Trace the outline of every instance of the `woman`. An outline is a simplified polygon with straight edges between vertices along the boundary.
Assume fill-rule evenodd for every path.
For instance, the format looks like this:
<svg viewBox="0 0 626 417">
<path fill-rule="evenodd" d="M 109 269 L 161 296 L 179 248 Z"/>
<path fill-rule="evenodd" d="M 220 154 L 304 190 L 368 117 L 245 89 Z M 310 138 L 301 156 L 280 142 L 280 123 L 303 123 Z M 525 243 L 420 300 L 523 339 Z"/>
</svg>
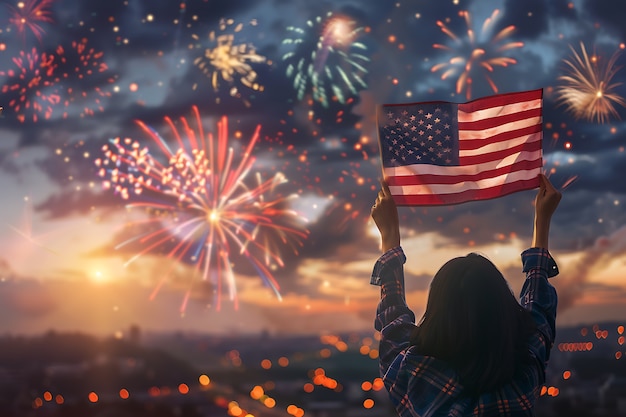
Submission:
<svg viewBox="0 0 626 417">
<path fill-rule="evenodd" d="M 535 215 L 532 247 L 522 252 L 522 263 L 526 278 L 518 304 L 501 272 L 488 260 L 477 253 L 449 260 L 433 278 L 424 316 L 416 326 L 414 313 L 407 307 L 404 295 L 403 265 L 406 259 L 400 246 L 399 223 L 397 209 L 386 183 L 381 181 L 382 188 L 370 212 L 381 234 L 383 254 L 375 264 L 370 283 L 381 286 L 381 299 L 378 306 L 375 327 L 381 334 L 379 353 L 381 374 L 393 404 L 400 416 L 532 416 L 535 402 L 545 381 L 545 370 L 554 340 L 557 299 L 556 291 L 547 279 L 558 274 L 558 269 L 548 250 L 548 237 L 551 218 L 562 196 L 544 175 L 540 175 L 540 186 L 535 201 Z"/>
</svg>

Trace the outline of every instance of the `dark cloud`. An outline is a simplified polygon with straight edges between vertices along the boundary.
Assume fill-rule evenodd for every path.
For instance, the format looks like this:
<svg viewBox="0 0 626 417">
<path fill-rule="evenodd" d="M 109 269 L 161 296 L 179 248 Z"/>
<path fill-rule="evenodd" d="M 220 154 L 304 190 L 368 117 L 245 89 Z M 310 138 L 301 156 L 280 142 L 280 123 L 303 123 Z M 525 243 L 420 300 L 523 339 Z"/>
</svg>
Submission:
<svg viewBox="0 0 626 417">
<path fill-rule="evenodd" d="M 522 2 L 511 0 L 506 0 L 504 4 L 504 16 L 499 23 L 499 28 L 501 29 L 510 25 L 514 25 L 516 29 L 515 37 L 519 39 L 537 39 L 543 35 L 546 35 L 550 29 L 551 22 L 558 19 L 568 19 L 572 22 L 577 16 L 577 12 L 574 8 L 570 7 L 571 2 L 567 0 L 555 0 L 547 2 L 540 0 L 529 0 Z"/>
<path fill-rule="evenodd" d="M 592 22 L 600 24 L 614 31 L 618 36 L 622 40 L 626 38 L 626 29 L 624 26 L 624 22 L 626 19 L 626 9 L 617 5 L 613 0 L 584 0 L 582 8 L 585 14 L 587 14 Z"/>
</svg>

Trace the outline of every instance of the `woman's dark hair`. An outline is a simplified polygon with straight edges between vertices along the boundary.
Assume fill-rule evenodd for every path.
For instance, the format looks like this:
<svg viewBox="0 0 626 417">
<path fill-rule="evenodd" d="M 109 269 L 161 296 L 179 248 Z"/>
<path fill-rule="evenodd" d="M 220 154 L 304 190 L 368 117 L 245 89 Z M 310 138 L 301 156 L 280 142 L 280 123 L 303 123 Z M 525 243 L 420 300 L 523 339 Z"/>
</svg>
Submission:
<svg viewBox="0 0 626 417">
<path fill-rule="evenodd" d="M 530 360 L 526 343 L 535 326 L 530 315 L 517 301 L 504 277 L 493 263 L 481 255 L 471 253 L 466 256 L 452 259 L 442 266 L 433 278 L 424 315 L 411 336 L 411 344 L 416 346 L 420 355 L 432 356 L 447 362 L 458 372 L 461 382 L 469 393 L 474 394 L 491 391 L 511 380 L 519 364 Z"/>
</svg>

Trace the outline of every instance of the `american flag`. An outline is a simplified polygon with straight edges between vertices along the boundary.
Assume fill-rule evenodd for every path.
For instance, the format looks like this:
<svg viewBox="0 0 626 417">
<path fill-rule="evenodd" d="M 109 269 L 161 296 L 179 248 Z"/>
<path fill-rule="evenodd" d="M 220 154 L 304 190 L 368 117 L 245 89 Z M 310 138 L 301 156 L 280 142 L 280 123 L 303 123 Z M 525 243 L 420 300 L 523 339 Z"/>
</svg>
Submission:
<svg viewBox="0 0 626 417">
<path fill-rule="evenodd" d="M 539 187 L 538 175 L 542 168 L 542 89 L 528 91 L 490 96 L 460 104 L 448 102 L 428 102 L 405 104 L 387 104 L 380 107 L 378 113 L 379 138 L 383 172 L 395 201 L 399 205 L 443 205 L 495 198 L 515 192 Z"/>
</svg>

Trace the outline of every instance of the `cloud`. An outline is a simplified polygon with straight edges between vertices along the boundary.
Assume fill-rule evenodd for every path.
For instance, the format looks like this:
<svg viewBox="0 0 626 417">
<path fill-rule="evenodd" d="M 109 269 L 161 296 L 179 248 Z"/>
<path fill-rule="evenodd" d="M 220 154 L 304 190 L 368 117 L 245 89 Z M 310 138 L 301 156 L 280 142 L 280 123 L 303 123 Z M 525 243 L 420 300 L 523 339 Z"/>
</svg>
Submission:
<svg viewBox="0 0 626 417">
<path fill-rule="evenodd" d="M 586 291 L 593 291 L 594 288 L 598 289 L 591 281 L 597 278 L 607 266 L 610 261 L 616 259 L 620 259 L 626 255 L 626 226 L 623 226 L 608 235 L 600 237 L 596 240 L 593 246 L 585 249 L 577 260 L 570 265 L 563 265 L 563 278 L 558 279 L 559 307 L 560 312 L 573 307 L 580 298 L 584 295 Z"/>
<path fill-rule="evenodd" d="M 622 7 L 618 7 L 614 1 L 608 0 L 584 0 L 582 10 L 590 16 L 593 20 L 602 22 L 612 30 L 617 33 L 617 37 L 622 39 L 626 38 L 626 30 L 624 27 L 623 23 L 626 18 L 626 10 Z"/>
<path fill-rule="evenodd" d="M 35 205 L 35 211 L 43 214 L 47 220 L 63 219 L 72 216 L 84 216 L 94 212 L 97 208 L 100 213 L 110 212 L 114 208 L 118 209 L 124 205 L 119 202 L 115 202 L 110 196 L 103 192 L 95 192 L 89 189 L 79 191 L 73 190 L 66 190 L 62 192 L 49 195 L 47 199 Z"/>
<path fill-rule="evenodd" d="M 7 311 L 7 315 L 15 317 L 16 316 L 29 320 L 38 320 L 53 313 L 58 308 L 58 304 L 52 295 L 45 286 L 38 282 L 22 280 L 18 282 L 12 281 L 5 281 L 0 284 L 0 303 Z"/>
<path fill-rule="evenodd" d="M 568 19 L 572 20 L 577 17 L 577 11 L 573 8 L 568 6 L 572 3 L 567 0 L 555 0 L 548 2 L 540 0 L 532 0 L 521 2 L 513 0 L 506 0 L 504 6 L 505 15 L 501 22 L 501 28 L 511 25 L 515 25 L 516 29 L 515 36 L 518 39 L 536 39 L 548 32 L 553 21 L 559 19 Z"/>
</svg>

